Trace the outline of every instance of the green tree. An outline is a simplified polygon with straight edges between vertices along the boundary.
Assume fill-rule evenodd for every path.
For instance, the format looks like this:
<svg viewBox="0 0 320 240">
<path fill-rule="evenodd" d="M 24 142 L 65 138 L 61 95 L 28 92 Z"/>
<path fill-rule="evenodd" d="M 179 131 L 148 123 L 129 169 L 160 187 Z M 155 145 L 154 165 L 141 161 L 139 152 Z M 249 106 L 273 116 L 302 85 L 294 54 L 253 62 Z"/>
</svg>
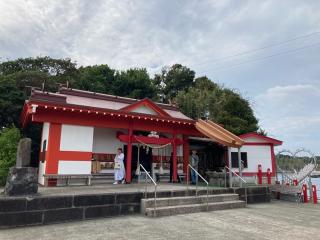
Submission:
<svg viewBox="0 0 320 240">
<path fill-rule="evenodd" d="M 58 84 L 69 82 L 71 84 L 75 82 L 77 74 L 76 64 L 69 59 L 54 59 L 47 57 L 40 57 L 36 58 L 30 58 L 20 59 L 0 63 L 0 127 L 20 126 L 20 116 L 24 102 L 30 96 L 30 89 L 28 90 L 25 86 L 32 86 L 42 89 L 44 83 L 44 90 L 49 91 L 57 91 L 58 87 Z M 40 132 L 41 128 L 35 125 L 33 125 L 23 130 L 23 134 L 32 139 L 32 165 L 37 165 L 38 152 L 40 139 Z"/>
<path fill-rule="evenodd" d="M 179 91 L 184 90 L 191 86 L 193 84 L 195 76 L 195 72 L 187 67 L 180 64 L 175 64 L 170 67 L 166 67 L 162 68 L 161 73 L 155 75 L 154 80 L 155 85 L 157 85 L 159 90 L 159 94 L 161 97 L 163 102 L 171 102 L 175 98 Z"/>
<path fill-rule="evenodd" d="M 96 92 L 103 93 L 113 94 L 113 86 L 115 79 L 115 70 L 111 69 L 108 65 L 93 65 L 95 66 L 80 67 L 78 70 L 78 79 L 73 85 L 74 88 L 76 88 L 84 90 Z"/>
<path fill-rule="evenodd" d="M 175 99 L 175 100 L 185 114 L 194 119 L 210 119 L 222 125 L 227 129 L 237 135 L 258 130 L 258 121 L 256 119 L 248 101 L 240 96 L 240 94 L 236 93 L 229 89 L 222 88 L 206 77 L 195 78 L 194 85 L 186 90 L 180 91 Z"/>
<path fill-rule="evenodd" d="M 146 69 L 144 68 L 138 69 L 140 68 L 136 68 L 123 71 L 117 71 L 115 75 L 115 80 L 112 87 L 112 91 L 115 95 L 128 97 L 140 99 L 147 98 L 145 97 L 155 100 L 157 99 L 156 88 L 151 79 Z"/>
<path fill-rule="evenodd" d="M 209 117 L 222 125 L 227 129 L 232 132 L 238 135 L 241 134 L 251 132 L 256 132 L 258 129 L 258 121 L 254 115 L 254 113 L 248 101 L 240 96 L 240 94 L 234 92 L 229 89 L 222 89 L 222 94 L 220 100 L 219 112 L 216 112 Z M 211 99 L 211 103 L 213 101 L 215 100 Z"/>
<path fill-rule="evenodd" d="M 14 127 L 9 127 L 11 128 L 5 128 L 1 131 L 0 132 L 0 147 L 1 145 L 0 152 L 0 185 L 4 185 L 8 174 L 9 168 L 15 165 L 17 147 L 20 137 L 21 137 L 19 129 L 18 129 Z"/>
</svg>

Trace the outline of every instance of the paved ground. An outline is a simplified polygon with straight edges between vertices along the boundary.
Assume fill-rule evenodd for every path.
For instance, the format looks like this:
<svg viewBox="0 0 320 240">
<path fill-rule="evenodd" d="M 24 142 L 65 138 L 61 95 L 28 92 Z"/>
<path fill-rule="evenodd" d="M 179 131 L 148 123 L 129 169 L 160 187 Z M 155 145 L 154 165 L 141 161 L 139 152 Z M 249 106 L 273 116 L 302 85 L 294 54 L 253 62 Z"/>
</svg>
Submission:
<svg viewBox="0 0 320 240">
<path fill-rule="evenodd" d="M 308 205 L 283 202 L 276 201 L 269 204 L 262 204 L 250 205 L 246 208 L 242 209 L 220 211 L 207 213 L 200 213 L 167 217 L 152 219 L 138 215 L 127 217 L 120 217 L 87 221 L 41 226 L 0 230 L 0 240 L 43 239 L 48 240 L 67 239 L 84 240 L 105 239 L 176 239 L 234 239 L 239 240 L 243 239 L 247 240 L 252 239 L 279 239 L 283 240 L 288 239 L 292 240 L 297 239 L 320 239 L 320 206 Z"/>
</svg>

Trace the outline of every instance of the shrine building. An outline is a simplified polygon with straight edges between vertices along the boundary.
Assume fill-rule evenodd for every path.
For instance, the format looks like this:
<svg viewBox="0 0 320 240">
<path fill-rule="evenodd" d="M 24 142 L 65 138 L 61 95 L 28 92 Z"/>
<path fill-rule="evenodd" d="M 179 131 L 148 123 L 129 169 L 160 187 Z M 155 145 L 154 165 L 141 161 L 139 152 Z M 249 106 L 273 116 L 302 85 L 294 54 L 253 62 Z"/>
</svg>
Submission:
<svg viewBox="0 0 320 240">
<path fill-rule="evenodd" d="M 42 124 L 41 147 L 39 157 L 39 184 L 45 185 L 44 174 L 78 174 L 109 173 L 113 171 L 113 160 L 118 148 L 122 148 L 125 155 L 126 183 L 134 182 L 140 163 L 153 174 L 169 173 L 170 163 L 172 160 L 173 182 L 177 182 L 180 175 L 186 174 L 191 150 L 196 149 L 200 158 L 199 171 L 202 175 L 207 171 L 223 171 L 226 165 L 243 176 L 252 176 L 257 174 L 257 167 L 260 163 L 265 174 L 268 168 L 274 177 L 276 170 L 274 151 L 274 146 L 281 145 L 281 141 L 254 133 L 250 133 L 239 136 L 232 134 L 219 125 L 210 121 L 194 120 L 186 116 L 174 105 L 158 103 L 146 98 L 141 100 L 61 87 L 57 93 L 32 90 L 30 98 L 25 102 L 21 116 L 22 127 L 26 127 L 29 124 Z M 98 162 L 98 166 L 93 164 Z M 241 164 L 243 168 L 239 168 Z"/>
</svg>

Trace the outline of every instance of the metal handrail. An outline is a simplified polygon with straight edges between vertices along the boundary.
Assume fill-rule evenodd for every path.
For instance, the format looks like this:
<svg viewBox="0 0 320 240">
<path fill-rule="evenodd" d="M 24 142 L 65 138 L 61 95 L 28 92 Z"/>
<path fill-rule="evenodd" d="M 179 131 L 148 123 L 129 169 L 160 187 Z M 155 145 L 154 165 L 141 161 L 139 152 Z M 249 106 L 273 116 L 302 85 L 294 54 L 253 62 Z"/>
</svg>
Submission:
<svg viewBox="0 0 320 240">
<path fill-rule="evenodd" d="M 229 175 L 231 171 L 231 173 L 232 173 L 240 179 L 245 185 L 244 190 L 245 188 L 245 201 L 247 206 L 247 181 L 246 181 L 240 176 L 235 172 L 231 170 L 228 166 L 225 166 L 226 169 L 229 170 Z M 233 186 L 228 186 L 231 187 Z"/>
<path fill-rule="evenodd" d="M 293 183 L 293 179 L 287 174 L 286 174 L 284 170 L 278 166 L 277 165 L 277 170 L 279 170 L 282 176 L 282 183 L 283 185 L 286 179 L 291 185 Z"/>
<path fill-rule="evenodd" d="M 146 199 L 147 197 L 147 177 L 149 177 L 152 181 L 154 185 L 155 188 L 154 193 L 154 214 L 155 216 L 156 206 L 157 190 L 157 185 L 155 181 L 154 180 L 143 166 L 142 164 L 139 164 L 141 168 L 142 168 L 146 175 L 145 182 L 145 192 L 144 194 Z"/>
<path fill-rule="evenodd" d="M 187 186 L 189 191 L 189 168 L 190 168 L 204 181 L 207 185 L 207 209 L 208 211 L 208 206 L 209 200 L 208 202 L 209 185 L 208 181 L 202 176 L 199 174 L 197 170 L 193 168 L 190 164 L 188 164 L 187 173 Z M 198 179 L 196 179 L 196 196 L 198 196 Z"/>
</svg>

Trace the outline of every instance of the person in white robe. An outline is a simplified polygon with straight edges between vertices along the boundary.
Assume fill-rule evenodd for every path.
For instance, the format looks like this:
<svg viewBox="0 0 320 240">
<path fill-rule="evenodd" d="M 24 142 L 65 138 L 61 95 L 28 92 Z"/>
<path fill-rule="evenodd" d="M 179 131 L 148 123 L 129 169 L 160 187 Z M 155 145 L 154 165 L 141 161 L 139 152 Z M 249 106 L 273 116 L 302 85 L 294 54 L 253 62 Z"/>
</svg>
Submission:
<svg viewBox="0 0 320 240">
<path fill-rule="evenodd" d="M 114 159 L 114 174 L 115 182 L 112 184 L 116 184 L 120 183 L 124 184 L 125 182 L 125 178 L 124 180 L 125 174 L 124 159 L 124 155 L 121 148 L 118 148 L 117 153 L 117 154 Z"/>
</svg>

